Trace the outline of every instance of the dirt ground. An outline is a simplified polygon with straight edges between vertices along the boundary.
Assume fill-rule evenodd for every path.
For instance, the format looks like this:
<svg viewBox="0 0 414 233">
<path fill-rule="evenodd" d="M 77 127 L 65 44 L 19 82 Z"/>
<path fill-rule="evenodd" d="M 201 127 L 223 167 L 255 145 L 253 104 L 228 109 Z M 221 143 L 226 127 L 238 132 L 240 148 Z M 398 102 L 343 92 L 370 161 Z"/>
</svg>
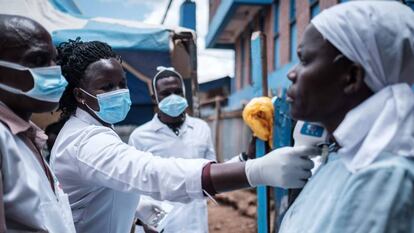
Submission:
<svg viewBox="0 0 414 233">
<path fill-rule="evenodd" d="M 252 233 L 256 232 L 256 221 L 255 217 L 256 213 L 256 198 L 255 194 L 245 190 L 241 191 L 237 191 L 219 195 L 215 198 L 219 205 L 214 204 L 212 201 L 209 201 L 208 206 L 209 230 L 210 233 Z"/>
</svg>

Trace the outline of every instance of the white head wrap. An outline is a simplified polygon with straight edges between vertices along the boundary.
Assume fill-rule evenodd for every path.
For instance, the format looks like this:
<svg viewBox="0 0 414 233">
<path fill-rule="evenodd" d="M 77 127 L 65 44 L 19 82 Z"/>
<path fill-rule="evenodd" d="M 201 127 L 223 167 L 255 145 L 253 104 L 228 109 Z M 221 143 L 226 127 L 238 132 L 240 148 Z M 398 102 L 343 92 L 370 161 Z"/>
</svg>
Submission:
<svg viewBox="0 0 414 233">
<path fill-rule="evenodd" d="M 359 64 L 364 68 L 365 74 L 364 81 L 375 94 L 367 100 L 349 112 L 334 133 L 335 138 L 342 147 L 339 153 L 344 155 L 344 161 L 350 171 L 354 172 L 371 164 L 381 152 L 388 152 L 396 155 L 409 156 L 414 156 L 414 95 L 410 87 L 414 82 L 414 12 L 409 8 L 395 1 L 353 1 L 338 5 L 323 11 L 313 19 L 312 23 L 321 34 L 342 53 L 352 61 Z"/>
</svg>

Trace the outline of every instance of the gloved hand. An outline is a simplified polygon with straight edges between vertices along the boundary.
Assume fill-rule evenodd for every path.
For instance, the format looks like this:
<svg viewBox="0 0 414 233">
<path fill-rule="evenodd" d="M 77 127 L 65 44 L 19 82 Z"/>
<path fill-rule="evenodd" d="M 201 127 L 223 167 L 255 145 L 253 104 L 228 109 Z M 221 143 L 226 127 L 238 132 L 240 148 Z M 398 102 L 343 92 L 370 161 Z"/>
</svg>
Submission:
<svg viewBox="0 0 414 233">
<path fill-rule="evenodd" d="M 145 196 L 141 196 L 140 199 L 138 206 L 136 209 L 135 216 L 137 218 L 149 229 L 155 231 L 153 230 L 156 230 L 151 227 L 151 220 L 162 210 L 161 206 L 161 202 Z"/>
<path fill-rule="evenodd" d="M 274 150 L 266 155 L 256 159 L 246 161 L 245 170 L 249 184 L 253 187 L 261 185 L 275 186 L 285 188 L 300 188 L 304 186 L 307 180 L 311 175 L 311 170 L 313 167 L 313 163 L 308 156 L 313 156 L 321 154 L 320 148 L 307 146 L 301 146 L 297 147 L 285 147 Z"/>
</svg>

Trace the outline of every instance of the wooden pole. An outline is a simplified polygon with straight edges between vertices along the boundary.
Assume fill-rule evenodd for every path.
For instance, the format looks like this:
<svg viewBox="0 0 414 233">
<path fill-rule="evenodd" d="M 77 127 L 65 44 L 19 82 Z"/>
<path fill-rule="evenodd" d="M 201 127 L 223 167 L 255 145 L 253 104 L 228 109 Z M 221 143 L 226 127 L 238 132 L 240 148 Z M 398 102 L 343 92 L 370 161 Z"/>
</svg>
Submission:
<svg viewBox="0 0 414 233">
<path fill-rule="evenodd" d="M 221 107 L 221 103 L 222 97 L 220 96 L 216 96 L 215 101 L 215 119 L 214 124 L 215 134 L 215 138 L 216 156 L 217 162 L 224 162 L 224 161 L 221 149 L 221 138 L 220 123 Z"/>
<path fill-rule="evenodd" d="M 253 81 L 253 85 L 255 96 L 268 96 L 267 73 L 266 37 L 265 34 L 259 31 L 257 31 L 252 34 L 251 41 L 252 76 Z M 270 233 L 270 188 L 265 186 L 258 186 L 257 189 L 257 219 L 258 233 Z M 257 139 L 256 144 L 256 157 L 260 157 L 264 155 L 269 152 L 269 148 L 266 147 L 267 142 Z"/>
</svg>

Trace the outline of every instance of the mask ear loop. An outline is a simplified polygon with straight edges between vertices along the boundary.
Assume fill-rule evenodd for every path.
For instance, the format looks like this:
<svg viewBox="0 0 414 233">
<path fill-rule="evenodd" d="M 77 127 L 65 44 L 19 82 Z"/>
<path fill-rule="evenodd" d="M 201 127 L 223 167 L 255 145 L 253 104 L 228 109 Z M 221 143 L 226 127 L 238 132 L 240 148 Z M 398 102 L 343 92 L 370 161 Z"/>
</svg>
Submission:
<svg viewBox="0 0 414 233">
<path fill-rule="evenodd" d="M 89 93 L 83 89 L 82 88 L 78 88 L 86 94 L 93 98 L 97 99 L 97 97 Z"/>
<path fill-rule="evenodd" d="M 158 75 L 163 71 L 161 71 L 159 72 L 155 75 L 153 79 L 153 84 L 152 82 L 153 86 L 154 94 L 157 104 L 159 103 L 157 91 L 156 86 L 156 82 L 158 78 Z"/>
<path fill-rule="evenodd" d="M 17 63 L 10 62 L 2 60 L 0 60 L 0 66 L 3 66 L 4 67 L 13 69 L 21 71 L 29 70 L 30 68 L 24 66 Z"/>
<path fill-rule="evenodd" d="M 94 110 L 87 104 L 86 103 L 84 99 L 82 99 L 81 103 L 89 109 L 94 112 L 97 112 Z M 81 88 L 79 88 L 80 90 L 91 97 L 92 97 L 98 100 L 97 97 L 94 96 Z"/>
</svg>

